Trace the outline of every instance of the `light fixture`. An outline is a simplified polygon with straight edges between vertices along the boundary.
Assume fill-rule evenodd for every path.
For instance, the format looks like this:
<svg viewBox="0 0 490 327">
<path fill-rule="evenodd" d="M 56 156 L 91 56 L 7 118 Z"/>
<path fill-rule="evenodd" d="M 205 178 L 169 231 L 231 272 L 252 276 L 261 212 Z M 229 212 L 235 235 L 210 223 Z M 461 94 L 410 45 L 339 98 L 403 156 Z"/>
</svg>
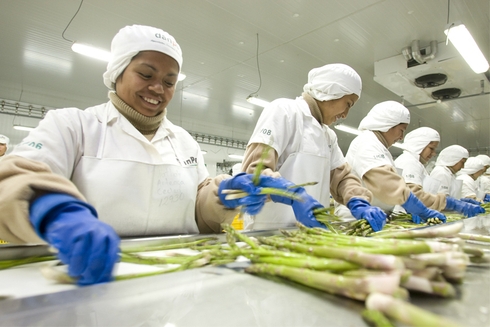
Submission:
<svg viewBox="0 0 490 327">
<path fill-rule="evenodd" d="M 93 47 L 93 46 L 88 45 L 75 42 L 75 43 L 72 44 L 72 50 L 77 53 L 93 58 L 103 61 L 107 62 L 109 61 L 111 57 L 111 53 L 108 51 Z"/>
<path fill-rule="evenodd" d="M 250 103 L 254 104 L 255 105 L 263 107 L 267 106 L 270 102 L 260 99 L 258 97 L 251 95 L 249 95 L 246 100 Z"/>
<path fill-rule="evenodd" d="M 468 30 L 465 25 L 460 22 L 455 22 L 447 25 L 444 32 L 447 36 L 447 37 L 458 51 L 474 72 L 478 74 L 481 73 L 485 73 L 489 68 L 489 64 L 482 53 L 477 44 Z"/>
<path fill-rule="evenodd" d="M 207 154 L 207 151 L 205 150 L 201 150 L 201 154 L 203 155 Z"/>
<path fill-rule="evenodd" d="M 186 75 L 185 74 L 181 72 L 182 73 L 179 73 L 178 77 L 178 81 L 183 81 L 186 77 Z"/>
<path fill-rule="evenodd" d="M 360 131 L 356 128 L 341 124 L 338 124 L 333 126 L 337 129 L 351 134 L 358 135 L 362 132 Z"/>
<path fill-rule="evenodd" d="M 229 158 L 243 160 L 244 158 L 245 157 L 241 155 L 229 154 L 228 156 Z"/>
<path fill-rule="evenodd" d="M 17 130 L 24 131 L 30 131 L 34 129 L 34 127 L 30 127 L 21 125 L 13 125 L 13 128 Z"/>
</svg>

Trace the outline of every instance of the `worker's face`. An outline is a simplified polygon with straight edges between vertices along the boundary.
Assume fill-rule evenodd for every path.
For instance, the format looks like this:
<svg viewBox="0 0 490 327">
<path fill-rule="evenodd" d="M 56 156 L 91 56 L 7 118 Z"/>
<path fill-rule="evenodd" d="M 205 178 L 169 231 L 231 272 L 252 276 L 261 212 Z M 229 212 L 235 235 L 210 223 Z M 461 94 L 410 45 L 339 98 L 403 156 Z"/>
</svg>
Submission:
<svg viewBox="0 0 490 327">
<path fill-rule="evenodd" d="M 395 142 L 403 140 L 404 133 L 406 130 L 408 126 L 409 125 L 405 123 L 401 123 L 393 127 L 386 132 L 381 132 L 388 144 L 388 147 L 392 146 Z"/>
<path fill-rule="evenodd" d="M 467 158 L 462 158 L 459 162 L 454 165 L 449 167 L 455 173 L 459 172 L 464 166 L 465 162 L 466 162 Z"/>
<path fill-rule="evenodd" d="M 356 94 L 349 94 L 351 95 L 346 95 L 339 99 L 324 101 L 317 101 L 323 118 L 324 124 L 329 125 L 335 122 L 339 119 L 343 119 L 347 117 L 350 108 L 356 103 L 359 98 Z"/>
<path fill-rule="evenodd" d="M 0 143 L 0 156 L 3 156 L 5 153 L 7 149 L 7 145 L 5 144 Z"/>
<path fill-rule="evenodd" d="M 439 141 L 432 141 L 424 148 L 420 154 L 420 161 L 424 164 L 428 162 L 432 158 L 436 155 L 436 150 L 439 144 Z"/>
<path fill-rule="evenodd" d="M 134 57 L 121 75 L 116 79 L 116 93 L 124 102 L 143 115 L 150 117 L 160 114 L 166 107 L 172 98 L 175 91 L 179 70 L 179 66 L 175 59 L 165 54 L 155 51 L 142 51 Z"/>
<path fill-rule="evenodd" d="M 475 173 L 469 176 L 472 176 L 474 180 L 475 180 L 482 175 L 483 175 L 483 174 L 485 171 L 485 169 L 482 169 L 480 170 Z"/>
</svg>

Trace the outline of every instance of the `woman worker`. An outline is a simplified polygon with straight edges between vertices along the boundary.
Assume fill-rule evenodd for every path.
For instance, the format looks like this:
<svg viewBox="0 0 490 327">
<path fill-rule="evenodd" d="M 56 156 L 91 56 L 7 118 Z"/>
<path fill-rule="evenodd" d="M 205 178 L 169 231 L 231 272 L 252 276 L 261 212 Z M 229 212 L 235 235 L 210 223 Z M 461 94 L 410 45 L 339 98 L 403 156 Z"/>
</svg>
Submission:
<svg viewBox="0 0 490 327">
<path fill-rule="evenodd" d="M 394 161 L 388 148 L 397 141 L 403 139 L 403 135 L 410 121 L 410 112 L 401 104 L 394 101 L 386 101 L 375 105 L 360 123 L 359 128 L 361 132 L 351 143 L 346 155 L 347 162 L 353 167 L 353 171 L 362 181 L 367 188 L 372 192 L 374 197 L 373 204 L 379 206 L 387 212 L 392 212 L 395 205 L 401 205 L 406 211 L 412 215 L 412 220 L 416 223 L 420 223 L 432 217 L 436 217 L 445 222 L 446 217 L 438 211 L 427 208 L 411 191 L 401 176 L 397 174 Z"/>
<path fill-rule="evenodd" d="M 482 198 L 484 202 L 490 202 L 490 176 L 489 178 L 490 171 L 489 173 L 490 165 L 490 158 L 489 156 L 484 154 L 480 154 L 475 157 L 479 159 L 483 162 L 484 166 L 484 170 L 483 174 L 478 177 L 477 181 L 478 187 L 478 191 L 481 195 L 481 199 Z"/>
<path fill-rule="evenodd" d="M 459 145 L 452 145 L 443 149 L 439 154 L 436 161 L 434 169 L 430 172 L 430 177 L 436 180 L 440 183 L 437 193 L 443 193 L 452 197 L 457 198 L 461 198 L 461 181 L 456 180 L 456 175 L 463 167 L 469 155 L 468 150 Z M 478 204 L 475 200 L 473 204 Z"/>
<path fill-rule="evenodd" d="M 105 85 L 110 89 L 109 102 L 82 110 L 71 108 L 49 111 L 36 129 L 30 133 L 18 147 L 0 162 L 0 239 L 16 244 L 47 242 L 58 250 L 60 260 L 68 265 L 68 274 L 78 279 L 79 284 L 91 284 L 110 280 L 113 267 L 118 258 L 119 236 L 165 235 L 178 233 L 219 232 L 220 223 L 232 221 L 238 211 L 227 209 L 243 205 L 254 215 L 267 199 L 264 195 L 256 195 L 262 186 L 279 187 L 273 183 L 267 184 L 271 177 L 261 177 L 257 187 L 252 183 L 250 175 L 242 174 L 233 178 L 227 175 L 209 178 L 197 142 L 183 129 L 172 124 L 166 117 L 166 107 L 172 98 L 182 64 L 182 55 L 180 47 L 172 36 L 160 29 L 146 26 L 134 25 L 122 28 L 113 39 L 111 47 L 112 57 L 103 76 Z M 242 199 L 227 201 L 217 188 L 224 189 L 240 189 L 252 194 Z M 225 205 L 219 200 L 218 195 L 222 197 Z"/>
<path fill-rule="evenodd" d="M 440 141 L 439 133 L 434 129 L 427 127 L 420 127 L 407 134 L 404 139 L 403 146 L 404 151 L 394 162 L 396 168 L 402 171 L 401 175 L 412 192 L 425 206 L 439 211 L 443 210 L 456 211 L 463 214 L 468 217 L 472 217 L 486 211 L 481 206 L 461 201 L 449 196 L 444 193 L 437 193 L 440 183 L 436 180 L 429 177 L 425 167 L 431 158 L 436 155 L 436 149 Z"/>
<path fill-rule="evenodd" d="M 462 168 L 455 179 L 462 181 L 462 197 L 469 198 L 481 202 L 484 198 L 484 194 L 478 191 L 478 184 L 476 181 L 478 177 L 482 175 L 485 170 L 484 164 L 479 158 L 475 157 L 469 157 L 466 161 L 464 165 L 463 170 Z"/>
<path fill-rule="evenodd" d="M 294 225 L 294 214 L 300 209 L 309 213 L 309 219 L 298 219 L 302 223 L 310 227 L 321 226 L 313 215 L 312 209 L 330 206 L 330 193 L 336 201 L 347 204 L 356 219 L 366 219 L 375 231 L 381 230 L 387 217 L 380 209 L 370 205 L 371 192 L 361 186 L 360 180 L 351 173 L 351 168 L 346 162 L 337 142 L 337 136 L 328 126 L 338 119 L 347 117 L 349 111 L 360 97 L 362 85 L 360 76 L 350 67 L 344 64 L 329 64 L 310 71 L 302 95 L 294 99 L 277 99 L 264 108 L 248 144 L 242 164 L 242 170 L 248 173 L 253 173 L 261 161 L 265 166 L 264 174 L 279 175 L 296 184 L 311 182 L 318 182 L 318 184 L 306 187 L 310 196 L 308 201 L 292 201 L 271 196 L 273 203 L 267 203 L 259 215 L 252 217 L 253 221 L 246 229 L 273 229 Z M 304 194 L 304 188 L 296 188 L 298 193 Z M 271 146 L 265 158 L 261 154 Z M 282 203 L 292 204 L 292 209 L 280 204 Z"/>
</svg>

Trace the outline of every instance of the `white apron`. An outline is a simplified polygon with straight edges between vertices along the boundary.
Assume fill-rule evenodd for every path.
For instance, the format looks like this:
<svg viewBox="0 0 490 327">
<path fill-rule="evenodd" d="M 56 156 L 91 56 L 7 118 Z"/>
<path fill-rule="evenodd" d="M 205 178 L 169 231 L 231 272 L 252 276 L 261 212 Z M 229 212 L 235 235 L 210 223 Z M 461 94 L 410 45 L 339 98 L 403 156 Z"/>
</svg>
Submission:
<svg viewBox="0 0 490 327">
<path fill-rule="evenodd" d="M 462 180 L 454 179 L 453 179 L 451 183 L 449 194 L 450 196 L 454 198 L 459 199 L 462 197 Z"/>
<path fill-rule="evenodd" d="M 315 198 L 326 207 L 329 207 L 330 199 L 330 157 L 322 157 L 300 152 L 289 156 L 279 170 L 281 176 L 298 184 L 316 181 L 318 185 L 306 186 L 305 188 L 308 194 Z M 251 218 L 251 220 L 246 219 L 246 224 L 245 229 L 250 230 L 265 230 L 276 229 L 295 226 L 296 220 L 292 207 L 281 203 L 267 202 L 259 214 Z M 314 169 L 309 169 L 306 167 L 314 167 Z"/>
<path fill-rule="evenodd" d="M 83 156 L 73 173 L 72 180 L 88 201 L 96 208 L 100 220 L 105 222 L 112 226 L 120 236 L 162 235 L 184 233 L 199 233 L 195 219 L 195 206 L 197 190 L 197 166 L 186 168 L 174 163 L 152 164 L 120 159 L 104 158 L 104 146 L 107 133 L 107 122 L 102 122 L 102 132 L 96 157 Z M 178 154 L 174 146 L 174 152 Z"/>
</svg>

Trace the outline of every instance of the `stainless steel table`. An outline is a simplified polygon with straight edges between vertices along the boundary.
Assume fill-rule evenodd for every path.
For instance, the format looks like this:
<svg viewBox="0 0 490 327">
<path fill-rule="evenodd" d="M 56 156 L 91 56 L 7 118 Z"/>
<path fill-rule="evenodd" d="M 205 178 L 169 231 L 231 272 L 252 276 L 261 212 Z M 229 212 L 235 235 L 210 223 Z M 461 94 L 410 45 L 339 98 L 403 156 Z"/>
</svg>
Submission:
<svg viewBox="0 0 490 327">
<path fill-rule="evenodd" d="M 0 326 L 163 326 L 167 327 L 198 326 L 367 326 L 359 314 L 364 307 L 363 302 L 323 293 L 291 282 L 266 279 L 244 273 L 242 263 L 234 263 L 226 266 L 203 268 L 157 276 L 85 287 L 79 287 L 54 293 L 9 299 L 0 301 Z M 445 299 L 419 294 L 412 294 L 411 303 L 449 318 L 465 326 L 490 326 L 490 266 L 469 266 L 463 285 L 456 286 L 458 293 L 456 299 Z M 466 220 L 464 232 L 484 234 L 490 231 L 490 217 L 479 217 Z M 132 241 L 125 241 L 123 246 L 131 246 Z M 154 242 L 151 238 L 144 242 Z"/>
</svg>

